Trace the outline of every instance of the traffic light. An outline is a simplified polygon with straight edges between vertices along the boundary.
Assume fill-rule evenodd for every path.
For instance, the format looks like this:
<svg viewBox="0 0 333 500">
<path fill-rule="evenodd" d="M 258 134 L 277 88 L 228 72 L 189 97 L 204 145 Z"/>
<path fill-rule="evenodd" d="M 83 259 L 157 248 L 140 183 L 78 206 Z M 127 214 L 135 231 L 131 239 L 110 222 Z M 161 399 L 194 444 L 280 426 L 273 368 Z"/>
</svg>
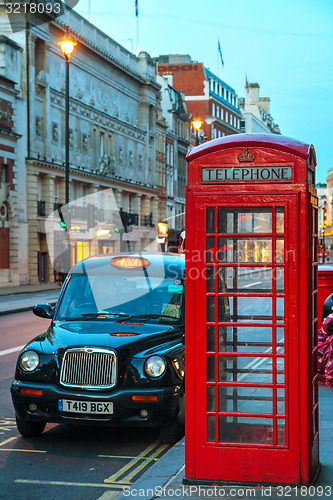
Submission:
<svg viewBox="0 0 333 500">
<path fill-rule="evenodd" d="M 123 228 L 125 231 L 126 233 L 127 221 L 127 213 L 122 210 L 122 208 L 120 208 L 119 211 L 119 213 L 121 221 Z"/>
<path fill-rule="evenodd" d="M 58 212 L 60 220 L 59 223 L 61 227 L 65 229 L 66 232 L 67 230 L 67 226 L 63 216 L 61 206 L 59 209 L 58 207 Z"/>
<path fill-rule="evenodd" d="M 133 215 L 123 211 L 122 208 L 120 208 L 119 213 L 124 230 L 125 233 L 131 232 L 132 230 L 133 219 L 131 215 Z"/>
<path fill-rule="evenodd" d="M 99 212 L 97 208 L 92 204 L 88 204 L 87 207 L 88 212 L 87 215 L 87 227 L 88 229 L 95 228 L 99 221 Z"/>
</svg>

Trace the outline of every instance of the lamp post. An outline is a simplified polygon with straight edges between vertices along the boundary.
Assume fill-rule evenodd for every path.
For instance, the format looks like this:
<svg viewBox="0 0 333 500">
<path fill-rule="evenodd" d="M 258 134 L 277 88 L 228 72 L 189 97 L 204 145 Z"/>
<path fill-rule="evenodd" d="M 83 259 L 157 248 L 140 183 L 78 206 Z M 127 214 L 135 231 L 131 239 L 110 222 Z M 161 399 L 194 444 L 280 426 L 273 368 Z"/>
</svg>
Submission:
<svg viewBox="0 0 333 500">
<path fill-rule="evenodd" d="M 65 57 L 66 61 L 66 79 L 65 102 L 65 204 L 69 204 L 69 64 L 70 58 L 74 48 L 77 44 L 72 37 L 68 33 L 66 29 L 66 33 L 62 40 L 58 42 Z"/>
<path fill-rule="evenodd" d="M 191 122 L 196 131 L 196 146 L 200 145 L 199 144 L 199 130 L 201 127 L 203 123 L 199 118 L 197 118 Z"/>
<path fill-rule="evenodd" d="M 69 204 L 69 61 L 74 48 L 77 44 L 68 33 L 68 28 L 66 28 L 66 33 L 63 39 L 58 42 L 65 57 L 66 63 L 65 104 L 65 203 L 68 208 L 68 215 L 66 223 L 67 227 L 66 232 L 65 245 L 65 249 L 63 253 L 63 262 L 62 283 L 71 267 L 71 249 L 69 232 L 71 227 L 71 215 L 68 204 Z"/>
</svg>

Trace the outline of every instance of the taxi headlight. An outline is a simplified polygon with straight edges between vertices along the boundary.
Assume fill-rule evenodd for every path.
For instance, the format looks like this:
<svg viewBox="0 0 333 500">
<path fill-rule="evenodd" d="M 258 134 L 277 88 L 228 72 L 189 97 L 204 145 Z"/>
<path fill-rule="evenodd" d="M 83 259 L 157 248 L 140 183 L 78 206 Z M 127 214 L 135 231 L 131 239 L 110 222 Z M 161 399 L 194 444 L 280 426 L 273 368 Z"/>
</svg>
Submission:
<svg viewBox="0 0 333 500">
<path fill-rule="evenodd" d="M 36 351 L 28 350 L 23 353 L 20 357 L 19 361 L 19 365 L 22 370 L 26 372 L 31 372 L 36 369 L 39 364 L 40 358 L 39 360 L 39 356 Z"/>
<path fill-rule="evenodd" d="M 145 363 L 145 370 L 148 376 L 155 378 L 159 377 L 164 374 L 164 373 L 166 369 L 166 364 L 162 357 L 157 355 L 155 355 L 148 358 Z"/>
</svg>

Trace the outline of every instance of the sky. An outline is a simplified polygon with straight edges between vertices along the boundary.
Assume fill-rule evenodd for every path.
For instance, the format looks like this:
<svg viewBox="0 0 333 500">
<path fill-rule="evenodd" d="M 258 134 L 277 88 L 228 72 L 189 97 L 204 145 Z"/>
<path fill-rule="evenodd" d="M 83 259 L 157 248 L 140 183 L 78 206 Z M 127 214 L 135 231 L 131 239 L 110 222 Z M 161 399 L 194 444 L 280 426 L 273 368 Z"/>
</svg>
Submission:
<svg viewBox="0 0 333 500">
<path fill-rule="evenodd" d="M 278 124 L 283 135 L 314 145 L 317 156 L 317 169 L 316 182 L 325 182 L 328 171 L 333 165 L 333 0 L 138 0 L 138 19 L 135 15 L 135 0 L 90 0 L 90 11 L 92 23 L 130 51 L 136 53 L 138 40 L 139 50 L 148 52 L 152 57 L 165 54 L 189 54 L 192 59 L 202 63 L 234 89 L 239 97 L 244 97 L 246 76 L 248 82 L 260 84 L 260 97 L 269 97 L 271 101 L 270 111 L 274 121 Z M 89 0 L 79 0 L 75 10 L 88 19 L 89 15 Z M 218 54 L 218 39 L 220 43 L 224 64 L 223 68 Z"/>
</svg>

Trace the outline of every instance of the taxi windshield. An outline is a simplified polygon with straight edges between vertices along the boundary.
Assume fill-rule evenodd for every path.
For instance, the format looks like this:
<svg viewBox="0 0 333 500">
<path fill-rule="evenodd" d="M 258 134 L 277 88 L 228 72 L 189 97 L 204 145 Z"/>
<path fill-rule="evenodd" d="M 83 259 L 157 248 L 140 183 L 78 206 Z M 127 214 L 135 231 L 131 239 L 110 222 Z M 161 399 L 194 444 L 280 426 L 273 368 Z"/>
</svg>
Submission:
<svg viewBox="0 0 333 500">
<path fill-rule="evenodd" d="M 139 320 L 158 322 L 174 322 L 180 320 L 183 304 L 183 283 L 181 279 L 155 277 L 151 276 L 148 278 L 143 275 L 128 275 L 117 273 L 118 274 L 96 275 L 75 274 L 70 277 L 56 315 L 55 320 L 93 319 L 97 318 L 116 319 L 130 317 Z"/>
</svg>

